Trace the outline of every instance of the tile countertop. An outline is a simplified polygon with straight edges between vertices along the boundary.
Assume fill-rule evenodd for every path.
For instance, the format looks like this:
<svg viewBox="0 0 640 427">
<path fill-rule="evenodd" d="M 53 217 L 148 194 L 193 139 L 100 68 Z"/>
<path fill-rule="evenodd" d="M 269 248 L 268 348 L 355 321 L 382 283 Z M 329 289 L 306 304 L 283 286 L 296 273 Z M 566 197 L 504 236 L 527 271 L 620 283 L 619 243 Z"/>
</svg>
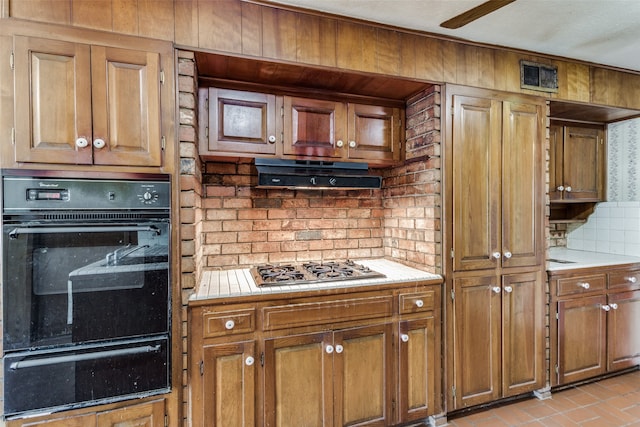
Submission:
<svg viewBox="0 0 640 427">
<path fill-rule="evenodd" d="M 640 263 L 640 257 L 603 253 L 574 250 L 563 248 L 550 248 L 547 258 L 547 271 L 559 271 L 594 267 L 620 265 L 627 264 Z"/>
<path fill-rule="evenodd" d="M 206 270 L 203 274 L 197 293 L 191 296 L 190 301 L 241 296 L 267 295 L 291 292 L 310 291 L 340 288 L 348 288 L 395 283 L 408 283 L 428 280 L 442 282 L 442 276 L 406 266 L 399 263 L 383 259 L 375 259 L 371 260 L 356 260 L 356 262 L 385 275 L 387 277 L 364 279 L 320 282 L 315 283 L 257 287 L 249 268 L 225 270 Z"/>
</svg>

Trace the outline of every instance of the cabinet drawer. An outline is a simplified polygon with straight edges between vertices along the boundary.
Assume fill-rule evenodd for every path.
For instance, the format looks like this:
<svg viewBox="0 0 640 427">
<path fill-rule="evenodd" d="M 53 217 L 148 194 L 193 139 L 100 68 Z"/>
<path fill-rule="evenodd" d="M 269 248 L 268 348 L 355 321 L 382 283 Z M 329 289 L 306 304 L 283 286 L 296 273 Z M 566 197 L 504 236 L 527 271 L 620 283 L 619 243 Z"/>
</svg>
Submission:
<svg viewBox="0 0 640 427">
<path fill-rule="evenodd" d="M 611 289 L 627 289 L 629 290 L 640 289 L 640 270 L 620 270 L 620 271 L 609 272 L 609 283 L 608 287 Z"/>
<path fill-rule="evenodd" d="M 571 278 L 562 278 L 557 280 L 557 296 L 576 294 L 604 290 L 606 286 L 606 276 L 602 273 L 597 275 L 583 276 Z"/>
<path fill-rule="evenodd" d="M 244 310 L 217 312 L 207 312 L 203 313 L 203 338 L 208 338 L 232 334 L 247 333 L 255 331 L 255 309 L 244 309 Z"/>
<path fill-rule="evenodd" d="M 436 292 L 433 290 L 424 292 L 401 294 L 399 296 L 399 313 L 404 314 L 420 312 L 426 312 L 434 310 L 436 302 Z"/>
<path fill-rule="evenodd" d="M 281 329 L 352 321 L 365 319 L 387 317 L 392 316 L 392 296 L 380 296 L 375 297 L 304 303 L 267 307 L 263 309 L 263 330 L 276 330 Z"/>
</svg>

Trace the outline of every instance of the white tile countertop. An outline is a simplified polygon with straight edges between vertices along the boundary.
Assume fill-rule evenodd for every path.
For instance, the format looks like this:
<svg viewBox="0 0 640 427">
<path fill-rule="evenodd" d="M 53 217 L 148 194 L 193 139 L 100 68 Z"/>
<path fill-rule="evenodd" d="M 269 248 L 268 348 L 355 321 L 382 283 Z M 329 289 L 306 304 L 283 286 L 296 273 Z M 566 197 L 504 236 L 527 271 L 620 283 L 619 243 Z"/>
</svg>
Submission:
<svg viewBox="0 0 640 427">
<path fill-rule="evenodd" d="M 371 260 L 357 260 L 356 262 L 385 275 L 386 277 L 370 278 L 350 280 L 319 282 L 304 284 L 269 286 L 257 286 L 248 268 L 224 270 L 206 270 L 203 274 L 197 293 L 191 296 L 191 301 L 219 298 L 275 294 L 291 292 L 311 291 L 338 288 L 347 288 L 398 283 L 408 283 L 429 280 L 442 281 L 442 276 L 417 269 L 395 262 L 383 259 L 375 259 Z"/>
<path fill-rule="evenodd" d="M 640 263 L 640 257 L 633 256 L 593 252 L 568 249 L 567 248 L 549 248 L 549 252 L 547 258 L 547 271 L 558 271 L 585 268 Z"/>
</svg>

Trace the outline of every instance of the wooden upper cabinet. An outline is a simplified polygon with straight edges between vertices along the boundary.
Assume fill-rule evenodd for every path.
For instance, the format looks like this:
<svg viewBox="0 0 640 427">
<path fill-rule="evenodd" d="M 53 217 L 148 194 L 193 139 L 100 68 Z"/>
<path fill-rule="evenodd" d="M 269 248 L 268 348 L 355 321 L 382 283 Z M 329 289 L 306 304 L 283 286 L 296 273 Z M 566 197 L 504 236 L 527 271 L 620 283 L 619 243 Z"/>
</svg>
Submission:
<svg viewBox="0 0 640 427">
<path fill-rule="evenodd" d="M 453 152 L 453 258 L 455 271 L 489 269 L 500 267 L 533 266 L 542 263 L 542 223 L 543 181 L 542 106 L 535 104 L 509 102 L 486 98 L 463 96 L 453 96 L 452 148 Z"/>
<path fill-rule="evenodd" d="M 201 88 L 200 93 L 200 107 L 205 119 L 200 121 L 201 130 L 200 149 L 201 154 L 215 154 L 220 152 L 233 153 L 262 154 L 272 155 L 276 154 L 277 142 L 281 141 L 275 95 L 253 92 L 213 88 Z"/>
<path fill-rule="evenodd" d="M 162 160 L 160 95 L 160 53 L 82 44 L 30 37 L 16 36 L 14 41 L 15 67 L 15 137 L 16 141 L 15 162 L 147 166 L 161 166 Z"/>
<path fill-rule="evenodd" d="M 401 124 L 400 109 L 396 108 L 349 103 L 348 108 L 348 159 L 360 159 L 372 162 L 382 162 L 392 163 L 400 160 L 401 138 Z"/>
<path fill-rule="evenodd" d="M 347 140 L 346 105 L 341 102 L 284 96 L 284 154 L 299 157 L 309 157 L 340 158 L 344 156 L 347 149 L 346 138 Z"/>
<path fill-rule="evenodd" d="M 553 123 L 550 127 L 550 155 L 549 194 L 551 202 L 597 202 L 604 200 L 605 158 L 604 129 L 600 126 L 575 125 L 565 126 Z"/>
</svg>

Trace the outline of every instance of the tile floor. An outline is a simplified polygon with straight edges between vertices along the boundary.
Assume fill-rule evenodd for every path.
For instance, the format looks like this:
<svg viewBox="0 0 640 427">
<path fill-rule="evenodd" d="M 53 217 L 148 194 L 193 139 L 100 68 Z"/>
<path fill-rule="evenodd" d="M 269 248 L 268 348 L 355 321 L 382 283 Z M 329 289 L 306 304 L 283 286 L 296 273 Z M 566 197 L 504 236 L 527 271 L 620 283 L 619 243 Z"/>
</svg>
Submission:
<svg viewBox="0 0 640 427">
<path fill-rule="evenodd" d="M 565 427 L 570 426 L 593 427 L 640 427 L 640 370 L 606 379 L 597 382 L 576 386 L 552 393 L 551 399 L 539 400 L 534 398 L 521 401 L 455 418 L 450 418 L 448 426 L 455 427 L 512 427 L 516 426 L 537 427 Z"/>
</svg>

